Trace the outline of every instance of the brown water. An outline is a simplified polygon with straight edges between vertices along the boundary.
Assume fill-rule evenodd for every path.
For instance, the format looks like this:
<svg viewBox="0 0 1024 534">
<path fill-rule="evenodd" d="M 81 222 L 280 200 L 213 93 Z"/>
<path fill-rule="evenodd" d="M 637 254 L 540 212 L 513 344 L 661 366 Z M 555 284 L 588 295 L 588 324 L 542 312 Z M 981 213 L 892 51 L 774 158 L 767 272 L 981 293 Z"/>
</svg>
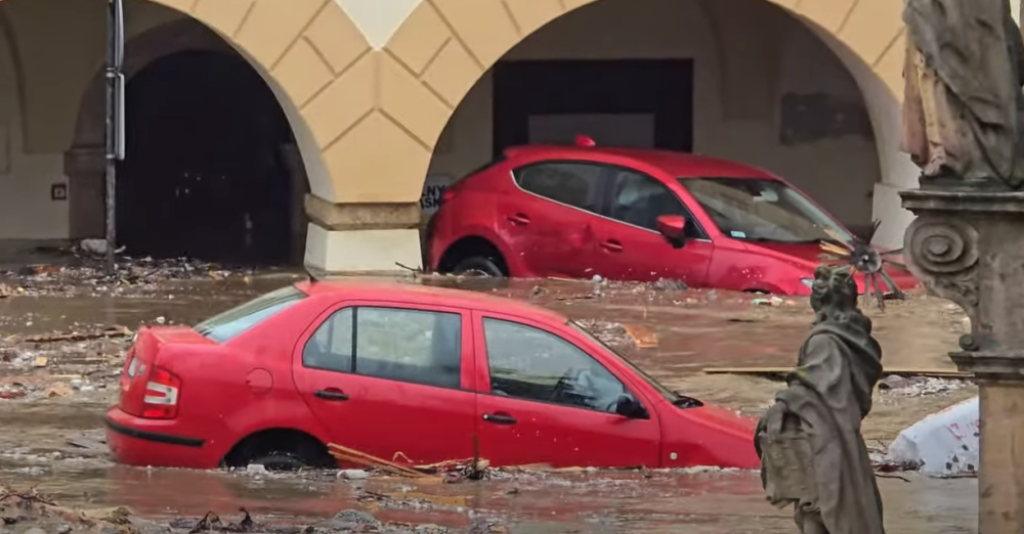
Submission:
<svg viewBox="0 0 1024 534">
<path fill-rule="evenodd" d="M 97 385 L 94 391 L 27 401 L 0 401 L 0 481 L 18 485 L 35 485 L 67 506 L 128 505 L 141 515 L 155 517 L 199 517 L 212 508 L 227 519 L 242 505 L 266 522 L 327 517 L 347 507 L 368 510 L 384 520 L 466 527 L 478 517 L 497 518 L 513 532 L 675 532 L 724 534 L 794 532 L 789 513 L 774 510 L 764 502 L 758 478 L 752 473 L 656 473 L 648 480 L 635 473 L 531 474 L 474 483 L 413 485 L 410 481 L 375 479 L 356 484 L 327 477 L 258 477 L 242 474 L 136 469 L 108 464 L 105 450 L 82 450 L 68 445 L 66 439 L 101 428 L 100 415 L 115 399 L 115 383 L 123 342 L 101 341 L 29 348 L 49 351 L 50 364 L 43 368 L 5 368 L 0 360 L 0 384 L 14 379 L 40 388 L 81 374 Z M 787 299 L 775 307 L 754 306 L 751 296 L 712 291 L 657 290 L 645 285 L 551 281 L 459 281 L 448 278 L 428 278 L 424 283 L 465 286 L 550 307 L 605 331 L 603 336 L 658 379 L 693 396 L 754 414 L 768 403 L 780 385 L 760 378 L 702 374 L 702 368 L 727 366 L 791 366 L 812 316 L 804 299 Z M 166 282 L 156 286 L 132 287 L 74 286 L 56 294 L 39 287 L 41 295 L 0 299 L 0 337 L 93 328 L 97 325 L 136 325 L 157 322 L 191 324 L 297 278 L 281 276 Z M 964 328 L 962 315 L 941 300 L 920 297 L 891 305 L 885 313 L 871 311 L 888 366 L 952 368 L 946 355 Z M 977 482 L 970 480 L 941 481 L 912 476 L 909 481 L 880 479 L 891 532 L 935 534 L 976 531 Z M 875 411 L 865 424 L 866 437 L 884 440 L 927 414 L 975 394 L 972 386 L 945 394 L 906 398 L 877 396 Z M 645 327 L 655 334 L 656 347 L 636 349 L 622 325 Z M 393 496 L 360 501 L 365 489 Z"/>
<path fill-rule="evenodd" d="M 792 533 L 794 528 L 788 512 L 775 510 L 763 500 L 759 479 L 754 473 L 738 472 L 673 473 L 656 471 L 649 479 L 637 473 L 599 472 L 567 474 L 530 474 L 502 475 L 501 479 L 453 484 L 417 484 L 412 481 L 378 478 L 356 482 L 334 480 L 330 477 L 265 476 L 181 470 L 138 469 L 116 466 L 106 468 L 61 466 L 59 476 L 22 475 L 0 467 L 0 478 L 11 484 L 38 485 L 39 489 L 67 506 L 128 506 L 137 514 L 151 518 L 200 517 L 212 509 L 225 518 L 235 517 L 240 506 L 248 509 L 260 522 L 302 524 L 329 517 L 343 509 L 366 509 L 383 521 L 438 524 L 455 528 L 465 527 L 480 517 L 498 519 L 513 532 L 644 533 L 684 532 L 697 534 Z M 971 480 L 944 481 L 912 476 L 909 480 L 880 479 L 890 532 L 925 534 L 974 532 L 977 484 Z M 377 495 L 370 500 L 361 500 L 367 490 Z"/>
</svg>

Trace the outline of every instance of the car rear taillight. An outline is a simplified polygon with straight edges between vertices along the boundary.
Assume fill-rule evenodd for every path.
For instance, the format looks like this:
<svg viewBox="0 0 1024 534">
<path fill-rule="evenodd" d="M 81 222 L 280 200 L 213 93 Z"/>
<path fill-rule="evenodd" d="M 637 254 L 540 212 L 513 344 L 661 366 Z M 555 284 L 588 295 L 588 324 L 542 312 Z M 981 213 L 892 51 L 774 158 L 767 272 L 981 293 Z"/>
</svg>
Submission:
<svg viewBox="0 0 1024 534">
<path fill-rule="evenodd" d="M 154 366 L 146 382 L 142 404 L 141 417 L 155 419 L 172 419 L 177 416 L 178 408 L 178 403 L 181 387 L 181 380 L 168 370 Z"/>
<path fill-rule="evenodd" d="M 126 359 L 125 367 L 122 371 L 119 382 L 120 394 L 123 400 L 124 396 L 130 387 L 131 380 L 138 365 L 138 362 L 135 357 L 134 350 L 129 350 Z"/>
<path fill-rule="evenodd" d="M 167 370 L 145 362 L 136 354 L 130 352 L 120 380 L 120 399 L 119 406 L 124 412 L 138 417 L 156 419 L 174 419 L 177 415 L 181 384 L 180 378 Z"/>
</svg>

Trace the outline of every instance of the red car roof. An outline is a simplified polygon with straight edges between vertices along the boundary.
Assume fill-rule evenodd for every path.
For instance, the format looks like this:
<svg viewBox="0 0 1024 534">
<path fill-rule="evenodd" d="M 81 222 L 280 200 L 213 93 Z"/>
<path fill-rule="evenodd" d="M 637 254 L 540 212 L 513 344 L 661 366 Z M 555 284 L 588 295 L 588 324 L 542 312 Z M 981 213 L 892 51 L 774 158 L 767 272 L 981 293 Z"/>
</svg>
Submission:
<svg viewBox="0 0 1024 534">
<path fill-rule="evenodd" d="M 349 298 L 356 299 L 392 301 L 414 304 L 450 306 L 499 313 L 505 313 L 543 322 L 551 322 L 562 324 L 568 321 L 566 317 L 553 311 L 517 300 L 490 295 L 479 292 L 400 282 L 359 280 L 326 280 L 313 283 L 308 281 L 297 283 L 295 287 L 310 296 L 344 293 Z"/>
<path fill-rule="evenodd" d="M 639 149 L 612 147 L 578 147 L 570 145 L 529 145 L 509 148 L 504 152 L 509 159 L 524 157 L 538 157 L 585 159 L 590 155 L 599 154 L 631 159 L 637 162 L 657 167 L 666 173 L 681 178 L 714 177 L 734 177 L 738 178 L 775 179 L 773 175 L 755 167 L 719 158 L 665 150 Z"/>
</svg>

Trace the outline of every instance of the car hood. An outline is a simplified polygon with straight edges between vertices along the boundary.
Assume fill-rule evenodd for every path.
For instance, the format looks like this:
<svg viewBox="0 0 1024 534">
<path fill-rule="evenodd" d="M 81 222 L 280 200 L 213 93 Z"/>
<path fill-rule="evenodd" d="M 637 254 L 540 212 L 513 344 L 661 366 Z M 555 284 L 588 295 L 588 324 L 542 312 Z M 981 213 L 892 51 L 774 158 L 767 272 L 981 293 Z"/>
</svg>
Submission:
<svg viewBox="0 0 1024 534">
<path fill-rule="evenodd" d="M 678 443 L 689 442 L 691 447 L 689 461 L 690 465 L 711 465 L 727 468 L 756 469 L 761 465 L 753 444 L 756 420 L 738 415 L 724 408 L 705 404 L 701 407 L 687 408 L 677 408 L 677 413 L 686 424 L 677 426 L 672 424 L 668 430 L 671 442 Z"/>
<path fill-rule="evenodd" d="M 744 242 L 749 252 L 774 257 L 807 268 L 809 276 L 815 267 L 822 263 L 820 256 L 823 252 L 819 244 L 815 243 L 748 242 Z M 916 287 L 920 282 L 907 270 L 887 264 L 883 269 L 893 280 L 900 290 L 908 290 Z M 900 264 L 904 261 L 902 255 L 886 256 L 886 259 Z M 858 284 L 863 289 L 863 276 L 857 276 Z M 876 246 L 876 250 L 883 252 L 891 249 Z"/>
<path fill-rule="evenodd" d="M 749 417 L 741 416 L 727 409 L 717 406 L 706 404 L 701 405 L 703 406 L 692 408 L 679 408 L 683 414 L 696 418 L 709 426 L 713 426 L 723 431 L 739 436 L 747 437 L 752 436 L 756 425 L 756 420 Z"/>
</svg>

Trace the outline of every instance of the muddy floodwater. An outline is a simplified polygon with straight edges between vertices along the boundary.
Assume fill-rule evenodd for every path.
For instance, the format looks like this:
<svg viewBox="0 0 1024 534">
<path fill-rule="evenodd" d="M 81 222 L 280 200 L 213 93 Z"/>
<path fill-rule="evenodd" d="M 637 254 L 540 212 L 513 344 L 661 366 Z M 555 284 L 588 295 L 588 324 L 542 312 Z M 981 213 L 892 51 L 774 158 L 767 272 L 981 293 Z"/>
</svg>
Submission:
<svg viewBox="0 0 1024 534">
<path fill-rule="evenodd" d="M 233 274 L 114 284 L 96 280 L 65 280 L 59 275 L 1 278 L 11 295 L 0 299 L 0 483 L 13 487 L 33 487 L 64 507 L 126 506 L 141 517 L 164 522 L 183 517 L 195 519 L 212 510 L 233 521 L 243 506 L 261 523 L 311 524 L 347 509 L 367 511 L 382 522 L 417 525 L 434 524 L 456 531 L 546 533 L 793 533 L 791 513 L 774 509 L 764 501 L 757 473 L 698 470 L 687 472 L 623 472 L 493 473 L 488 480 L 445 484 L 373 476 L 365 480 L 343 480 L 333 472 L 282 476 L 253 471 L 213 472 L 129 468 L 111 464 L 103 440 L 101 414 L 116 401 L 116 386 L 130 332 L 142 324 L 191 324 L 264 292 L 301 279 L 296 274 Z M 585 326 L 672 389 L 755 416 L 768 406 L 781 383 L 763 377 L 704 373 L 716 367 L 790 367 L 812 317 L 805 298 L 768 299 L 716 291 L 687 291 L 653 285 L 558 281 L 479 281 L 407 277 L 403 282 L 453 285 L 531 301 L 561 312 Z M 891 302 L 884 312 L 869 308 L 888 369 L 954 370 L 946 354 L 967 326 L 962 313 L 944 301 L 914 294 L 907 302 Z M 972 479 L 939 480 L 902 472 L 880 480 L 889 532 L 938 534 L 976 531 L 977 483 Z M 899 383 L 876 393 L 875 410 L 865 424 L 865 435 L 872 450 L 881 451 L 906 426 L 933 412 L 977 394 L 975 386 L 964 381 L 922 380 Z M 55 338 L 53 333 L 96 332 L 123 326 L 125 334 Z"/>
<path fill-rule="evenodd" d="M 137 514 L 155 520 L 200 517 L 212 509 L 225 518 L 233 517 L 242 506 L 264 523 L 308 524 L 327 518 L 344 509 L 368 510 L 381 521 L 438 525 L 461 531 L 482 523 L 503 525 L 507 532 L 538 533 L 694 533 L 698 534 L 791 533 L 794 525 L 788 512 L 775 510 L 765 502 L 757 474 L 749 472 L 653 472 L 646 477 L 638 473 L 594 472 L 554 474 L 499 474 L 490 480 L 452 484 L 418 484 L 408 480 L 375 477 L 364 481 L 336 480 L 332 475 L 253 475 L 246 473 L 213 473 L 182 470 L 134 469 L 120 466 L 98 467 L 62 465 L 58 468 L 15 468 L 9 465 L 0 472 L 0 476 L 9 483 L 31 484 L 63 504 L 73 506 L 128 506 Z M 909 475 L 904 479 L 880 479 L 889 531 L 911 534 L 973 533 L 976 522 L 976 482 L 972 480 L 938 480 Z"/>
</svg>

